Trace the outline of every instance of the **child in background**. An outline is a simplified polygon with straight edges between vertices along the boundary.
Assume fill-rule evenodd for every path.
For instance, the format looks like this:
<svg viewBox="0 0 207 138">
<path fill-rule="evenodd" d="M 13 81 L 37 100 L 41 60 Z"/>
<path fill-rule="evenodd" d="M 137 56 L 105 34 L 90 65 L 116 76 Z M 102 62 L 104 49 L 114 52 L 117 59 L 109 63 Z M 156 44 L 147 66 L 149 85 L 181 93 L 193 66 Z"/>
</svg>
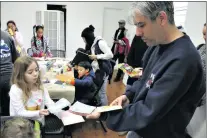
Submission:
<svg viewBox="0 0 207 138">
<path fill-rule="evenodd" d="M 44 26 L 42 25 L 37 25 L 33 26 L 33 37 L 31 39 L 31 46 L 33 54 L 32 56 L 35 57 L 51 57 L 53 56 L 50 50 L 49 45 L 49 40 L 44 34 L 43 36 L 44 32 Z M 36 33 L 38 35 L 35 35 L 35 31 Z"/>
<path fill-rule="evenodd" d="M 14 118 L 10 120 L 8 120 L 6 121 L 1 132 L 1 138 L 33 138 L 35 137 L 34 132 L 32 127 L 32 123 L 29 120 L 21 118 Z"/>
<path fill-rule="evenodd" d="M 68 83 L 75 86 L 75 101 L 78 101 L 87 104 L 89 104 L 95 93 L 97 88 L 94 82 L 95 77 L 95 73 L 93 71 L 90 63 L 86 61 L 83 61 L 79 63 L 77 67 L 78 73 L 78 78 L 71 78 L 67 80 L 67 84 Z"/>
<path fill-rule="evenodd" d="M 33 120 L 38 120 L 42 122 L 43 117 L 49 115 L 49 111 L 46 109 L 44 109 L 45 105 L 49 108 L 51 105 L 52 107 L 54 103 L 51 99 L 47 90 L 47 89 L 44 88 L 40 79 L 40 75 L 39 68 L 37 61 L 31 57 L 24 56 L 17 59 L 14 64 L 13 72 L 11 80 L 11 84 L 12 84 L 9 95 L 10 95 L 10 116 L 19 116 L 32 119 Z M 55 114 L 55 115 L 59 117 L 59 113 Z"/>
</svg>

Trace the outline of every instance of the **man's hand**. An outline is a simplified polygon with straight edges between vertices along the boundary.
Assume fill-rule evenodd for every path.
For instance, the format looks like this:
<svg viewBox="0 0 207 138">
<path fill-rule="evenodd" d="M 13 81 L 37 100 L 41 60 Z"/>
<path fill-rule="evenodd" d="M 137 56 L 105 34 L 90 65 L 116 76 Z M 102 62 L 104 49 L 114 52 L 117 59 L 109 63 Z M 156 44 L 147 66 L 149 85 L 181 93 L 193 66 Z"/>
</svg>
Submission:
<svg viewBox="0 0 207 138">
<path fill-rule="evenodd" d="M 93 60 L 97 59 L 97 55 L 89 55 L 89 57 L 92 61 Z"/>
<path fill-rule="evenodd" d="M 143 68 L 135 68 L 134 71 L 135 71 L 137 75 L 132 77 L 133 78 L 140 78 L 141 77 L 143 72 Z"/>
<path fill-rule="evenodd" d="M 126 95 L 123 95 L 119 97 L 114 100 L 110 105 L 111 106 L 118 106 L 116 105 L 120 106 L 124 106 L 128 104 L 129 104 L 129 100 Z"/>
<path fill-rule="evenodd" d="M 98 119 L 100 117 L 101 113 L 99 112 L 93 111 L 95 112 L 93 112 L 89 115 L 86 116 L 87 119 Z"/>
</svg>

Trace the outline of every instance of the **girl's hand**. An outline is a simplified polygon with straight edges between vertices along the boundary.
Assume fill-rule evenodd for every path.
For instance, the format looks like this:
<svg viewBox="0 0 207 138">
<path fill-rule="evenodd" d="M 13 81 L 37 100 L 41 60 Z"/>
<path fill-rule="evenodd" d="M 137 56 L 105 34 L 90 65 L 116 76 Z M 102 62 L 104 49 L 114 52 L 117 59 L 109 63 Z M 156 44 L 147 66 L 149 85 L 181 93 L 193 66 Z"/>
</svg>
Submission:
<svg viewBox="0 0 207 138">
<path fill-rule="evenodd" d="M 41 115 L 45 116 L 49 115 L 49 111 L 46 109 L 42 109 L 39 111 L 39 115 Z"/>
</svg>

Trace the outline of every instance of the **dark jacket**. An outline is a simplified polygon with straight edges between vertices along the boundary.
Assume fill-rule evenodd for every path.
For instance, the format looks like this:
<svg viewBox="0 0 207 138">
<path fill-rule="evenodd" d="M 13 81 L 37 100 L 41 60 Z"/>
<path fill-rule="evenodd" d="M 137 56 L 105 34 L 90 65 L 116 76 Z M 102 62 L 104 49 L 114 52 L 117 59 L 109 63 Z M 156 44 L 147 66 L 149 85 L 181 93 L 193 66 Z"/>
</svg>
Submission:
<svg viewBox="0 0 207 138">
<path fill-rule="evenodd" d="M 201 98 L 205 92 L 201 89 L 203 80 L 203 72 L 200 55 L 198 53 L 195 47 L 188 36 L 186 35 L 166 45 L 154 46 L 148 48 L 143 59 L 143 75 L 141 80 L 135 82 L 132 86 L 125 94 L 129 99 L 131 103 L 121 110 L 107 113 L 106 115 L 102 114 L 101 118 L 106 120 L 106 124 L 109 129 L 116 131 L 134 131 L 144 138 L 184 138 L 186 134 L 185 130 L 192 117 L 197 106 Z"/>
<path fill-rule="evenodd" d="M 148 47 L 144 41 L 142 40 L 140 36 L 136 36 L 136 34 L 133 39 L 129 53 L 127 57 L 127 64 L 128 64 L 134 68 L 138 67 L 142 67 L 142 59 L 144 55 L 144 54 Z M 139 79 L 135 78 L 128 77 L 127 84 L 127 85 L 131 85 L 137 80 Z"/>
<path fill-rule="evenodd" d="M 140 36 L 136 36 L 136 34 L 133 39 L 129 53 L 127 57 L 127 64 L 128 64 L 133 67 L 135 68 L 138 67 L 142 67 L 142 59 L 144 54 L 148 47 L 144 41 L 142 40 Z"/>
<path fill-rule="evenodd" d="M 20 55 L 17 52 L 14 41 L 13 40 L 9 35 L 8 33 L 4 32 L 1 29 L 1 40 L 0 57 L 0 76 L 11 76 L 13 67 L 13 64 L 18 57 Z"/>
<path fill-rule="evenodd" d="M 120 40 L 121 39 L 125 37 L 125 34 L 124 33 L 126 29 L 124 28 L 120 28 L 122 29 L 118 28 L 115 32 L 114 37 L 114 41 Z M 117 44 L 113 43 L 112 50 L 111 48 L 113 55 L 114 53 L 115 45 Z M 119 30 L 121 30 L 120 34 L 118 36 Z"/>
<path fill-rule="evenodd" d="M 86 102 L 83 102 L 87 104 L 93 97 L 96 91 L 96 87 L 93 80 L 95 79 L 95 74 L 93 70 L 91 70 L 88 75 L 86 75 L 79 79 L 76 78 L 75 81 L 75 85 L 74 83 L 75 89 L 75 100 L 81 101 L 81 100 L 85 101 Z"/>
<path fill-rule="evenodd" d="M 107 60 L 100 59 L 96 60 L 98 61 L 99 67 L 102 72 L 103 70 L 106 76 L 107 76 L 112 73 L 112 67 L 110 61 L 111 60 Z M 102 54 L 103 54 L 103 53 L 99 47 L 98 43 L 100 43 L 98 42 L 103 40 L 100 39 L 98 40 L 97 41 L 95 45 L 94 44 L 95 50 L 95 55 Z"/>
</svg>

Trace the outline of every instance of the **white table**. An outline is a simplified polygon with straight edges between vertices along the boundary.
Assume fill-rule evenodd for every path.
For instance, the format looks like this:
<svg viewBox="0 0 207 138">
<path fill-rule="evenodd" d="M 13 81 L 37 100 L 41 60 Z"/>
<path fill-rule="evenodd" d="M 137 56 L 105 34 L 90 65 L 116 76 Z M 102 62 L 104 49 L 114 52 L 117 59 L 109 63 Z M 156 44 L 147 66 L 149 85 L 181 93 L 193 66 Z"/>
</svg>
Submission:
<svg viewBox="0 0 207 138">
<path fill-rule="evenodd" d="M 50 97 L 55 99 L 66 98 L 69 102 L 73 103 L 75 96 L 75 86 L 69 85 L 62 85 L 50 83 L 45 83 L 44 85 L 45 89 L 46 87 L 50 95 Z M 44 79 L 45 77 L 48 78 L 50 80 L 55 79 L 56 73 L 52 72 L 46 72 L 44 75 Z M 69 76 L 73 75 L 73 72 L 72 71 L 70 72 L 65 73 L 69 75 L 71 75 Z"/>
<path fill-rule="evenodd" d="M 44 87 L 47 88 L 47 89 L 49 93 L 51 98 L 54 99 L 58 99 L 65 98 L 71 103 L 73 103 L 75 96 L 75 87 L 70 85 L 63 85 L 65 86 L 57 84 L 46 83 L 45 85 L 44 83 Z"/>
</svg>

